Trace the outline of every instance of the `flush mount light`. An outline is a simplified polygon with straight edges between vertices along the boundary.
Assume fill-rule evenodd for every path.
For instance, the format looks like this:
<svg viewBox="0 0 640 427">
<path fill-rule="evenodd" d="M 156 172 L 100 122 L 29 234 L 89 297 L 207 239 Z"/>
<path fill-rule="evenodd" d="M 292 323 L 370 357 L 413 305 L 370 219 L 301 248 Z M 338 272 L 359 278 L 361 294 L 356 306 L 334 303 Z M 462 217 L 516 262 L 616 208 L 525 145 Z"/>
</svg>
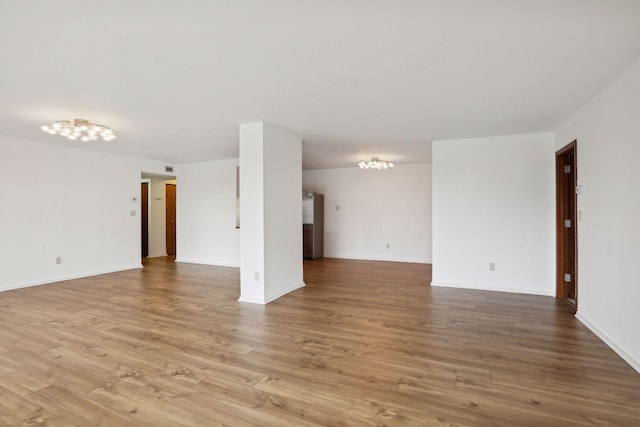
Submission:
<svg viewBox="0 0 640 427">
<path fill-rule="evenodd" d="M 66 137 L 71 140 L 75 140 L 79 139 L 85 142 L 96 140 L 100 138 L 105 141 L 112 141 L 117 137 L 109 127 L 103 125 L 92 123 L 83 119 L 74 119 L 73 122 L 69 121 L 57 121 L 50 124 L 41 125 L 41 130 L 46 133 L 53 135 L 57 134 Z"/>
<path fill-rule="evenodd" d="M 394 163 L 380 159 L 377 157 L 372 157 L 371 160 L 365 161 L 363 160 L 358 163 L 358 166 L 363 169 L 385 169 L 394 167 Z"/>
</svg>

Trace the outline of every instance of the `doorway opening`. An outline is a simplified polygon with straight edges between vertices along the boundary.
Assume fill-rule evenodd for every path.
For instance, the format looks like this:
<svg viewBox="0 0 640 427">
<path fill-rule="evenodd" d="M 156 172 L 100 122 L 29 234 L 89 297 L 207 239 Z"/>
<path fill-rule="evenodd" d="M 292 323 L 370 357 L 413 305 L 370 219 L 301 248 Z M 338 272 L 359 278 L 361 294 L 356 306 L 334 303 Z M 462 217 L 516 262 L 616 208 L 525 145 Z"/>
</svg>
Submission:
<svg viewBox="0 0 640 427">
<path fill-rule="evenodd" d="M 143 264 L 145 258 L 166 257 L 174 258 L 176 254 L 176 191 L 177 185 L 176 176 L 147 173 L 143 172 L 141 176 L 141 234 L 140 232 Z"/>
<path fill-rule="evenodd" d="M 557 256 L 556 297 L 565 300 L 577 310 L 578 304 L 577 257 L 577 222 L 578 218 L 577 205 L 577 141 L 573 141 L 556 152 L 556 234 Z"/>
</svg>

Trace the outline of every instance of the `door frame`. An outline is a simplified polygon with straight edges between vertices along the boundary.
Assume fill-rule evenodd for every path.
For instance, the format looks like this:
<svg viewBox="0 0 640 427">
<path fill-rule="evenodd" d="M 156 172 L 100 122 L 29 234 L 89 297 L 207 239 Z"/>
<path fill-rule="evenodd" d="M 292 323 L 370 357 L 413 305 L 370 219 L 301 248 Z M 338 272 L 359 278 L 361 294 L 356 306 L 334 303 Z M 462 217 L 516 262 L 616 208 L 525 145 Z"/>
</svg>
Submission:
<svg viewBox="0 0 640 427">
<path fill-rule="evenodd" d="M 166 186 L 167 181 L 173 181 L 173 185 L 177 185 L 177 176 L 141 171 L 141 183 L 147 182 L 149 186 L 148 206 L 149 210 L 147 225 L 148 225 L 149 245 L 149 250 L 151 250 L 151 241 L 155 239 L 151 237 L 153 235 L 158 237 L 162 236 L 165 241 L 163 250 L 157 241 L 154 242 L 154 248 L 158 247 L 161 251 L 154 250 L 150 255 L 153 257 L 158 257 L 167 256 L 167 254 L 161 252 L 166 252 L 166 224 L 163 224 L 161 232 L 156 221 L 161 221 L 160 217 L 166 215 Z M 155 194 L 152 190 L 152 180 L 163 180 L 162 186 L 165 190 L 163 194 Z M 159 201 L 161 200 L 165 201 L 163 206 L 154 205 L 154 201 Z M 141 238 L 138 244 L 142 245 Z M 158 190 L 160 185 L 158 182 L 157 186 Z M 138 235 L 143 234 L 139 230 Z"/>
<path fill-rule="evenodd" d="M 556 298 L 567 300 L 572 305 L 568 298 L 568 290 L 564 280 L 564 275 L 567 270 L 567 261 L 565 255 L 565 251 L 568 245 L 573 245 L 573 260 L 574 270 L 572 274 L 571 280 L 574 286 L 575 300 L 575 309 L 578 310 L 578 225 L 577 194 L 576 190 L 577 184 L 577 139 L 556 151 L 556 262 Z M 574 208 L 571 217 L 571 225 L 573 229 L 573 241 L 566 235 L 564 221 L 567 217 L 565 210 L 565 203 L 568 197 L 572 198 Z M 564 178 L 564 157 L 573 151 L 574 162 L 573 181 L 569 186 Z"/>
<path fill-rule="evenodd" d="M 177 200 L 175 200 L 172 208 L 169 203 L 168 193 L 167 189 L 170 187 L 174 187 L 174 193 L 177 197 L 177 185 L 172 183 L 165 183 L 165 241 L 166 251 L 168 256 L 176 256 L 177 250 L 177 211 L 176 213 L 177 205 Z M 173 224 L 170 228 L 169 223 L 169 213 L 170 208 L 173 210 L 174 216 Z M 170 235 L 172 237 L 173 247 L 174 251 L 169 251 L 169 239 Z"/>
<path fill-rule="evenodd" d="M 150 186 L 150 182 L 141 182 L 141 254 L 142 258 L 147 258 L 149 254 L 149 204 Z"/>
</svg>

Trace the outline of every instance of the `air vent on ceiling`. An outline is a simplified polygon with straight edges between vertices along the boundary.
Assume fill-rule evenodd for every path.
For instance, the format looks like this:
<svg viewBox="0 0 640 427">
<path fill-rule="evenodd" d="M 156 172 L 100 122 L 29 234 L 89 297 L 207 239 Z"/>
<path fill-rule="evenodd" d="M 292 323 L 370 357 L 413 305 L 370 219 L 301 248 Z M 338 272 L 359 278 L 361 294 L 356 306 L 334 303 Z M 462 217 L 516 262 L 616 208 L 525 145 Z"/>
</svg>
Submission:
<svg viewBox="0 0 640 427">
<path fill-rule="evenodd" d="M 174 168 L 172 167 L 174 166 L 165 166 L 165 172 L 169 172 L 173 173 Z"/>
</svg>

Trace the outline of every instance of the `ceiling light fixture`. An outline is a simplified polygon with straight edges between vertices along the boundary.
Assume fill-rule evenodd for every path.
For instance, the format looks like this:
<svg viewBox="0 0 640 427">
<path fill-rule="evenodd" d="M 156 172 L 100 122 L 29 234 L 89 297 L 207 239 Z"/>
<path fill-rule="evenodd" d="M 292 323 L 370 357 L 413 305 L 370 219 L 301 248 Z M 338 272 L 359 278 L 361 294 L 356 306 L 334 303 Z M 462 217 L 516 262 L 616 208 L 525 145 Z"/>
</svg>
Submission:
<svg viewBox="0 0 640 427">
<path fill-rule="evenodd" d="M 372 157 L 371 160 L 365 161 L 363 160 L 358 163 L 358 166 L 363 169 L 385 169 L 394 167 L 394 163 L 380 159 L 377 157 Z"/>
<path fill-rule="evenodd" d="M 47 124 L 41 126 L 41 130 L 46 133 L 53 135 L 57 134 L 66 137 L 71 140 L 75 140 L 79 139 L 84 142 L 93 141 L 101 138 L 105 141 L 112 141 L 117 137 L 110 128 L 106 126 L 98 124 L 95 124 L 83 119 L 74 119 L 73 122 L 69 121 L 57 121 L 47 125 Z"/>
</svg>

